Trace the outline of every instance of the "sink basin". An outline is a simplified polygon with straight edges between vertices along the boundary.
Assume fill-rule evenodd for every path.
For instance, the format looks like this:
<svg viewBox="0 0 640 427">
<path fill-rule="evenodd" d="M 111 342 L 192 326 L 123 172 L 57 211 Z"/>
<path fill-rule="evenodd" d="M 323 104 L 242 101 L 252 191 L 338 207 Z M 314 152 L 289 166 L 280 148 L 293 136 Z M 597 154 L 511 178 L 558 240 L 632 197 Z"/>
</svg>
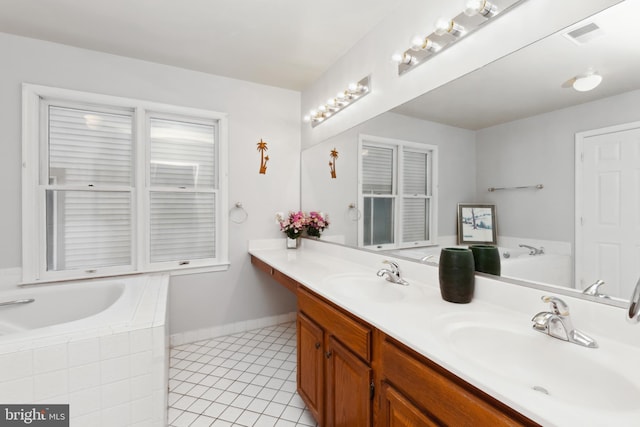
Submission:
<svg viewBox="0 0 640 427">
<path fill-rule="evenodd" d="M 377 302 L 392 302 L 402 300 L 405 296 L 405 290 L 401 289 L 407 287 L 392 283 L 382 278 L 378 277 L 374 274 L 338 274 L 329 276 L 323 280 L 323 287 L 335 294 L 349 299 L 370 301 Z"/>
<path fill-rule="evenodd" d="M 628 380 L 623 372 L 616 369 L 620 355 L 629 349 L 600 348 L 590 349 L 556 339 L 533 330 L 525 320 L 500 318 L 489 314 L 480 318 L 462 319 L 462 313 L 456 316 L 446 315 L 441 326 L 442 336 L 461 359 L 519 386 L 547 395 L 549 399 L 555 399 L 570 404 L 612 411 L 637 410 L 640 399 L 640 386 Z"/>
</svg>

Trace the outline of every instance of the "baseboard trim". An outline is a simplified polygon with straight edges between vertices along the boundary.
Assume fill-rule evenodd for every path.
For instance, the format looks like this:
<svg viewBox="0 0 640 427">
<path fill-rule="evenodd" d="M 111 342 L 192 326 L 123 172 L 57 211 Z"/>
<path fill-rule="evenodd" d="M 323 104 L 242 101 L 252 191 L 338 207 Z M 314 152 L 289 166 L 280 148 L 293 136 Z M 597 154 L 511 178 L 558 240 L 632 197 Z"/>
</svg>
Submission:
<svg viewBox="0 0 640 427">
<path fill-rule="evenodd" d="M 181 345 L 214 338 L 271 326 L 293 321 L 296 319 L 296 311 L 288 313 L 249 320 L 231 323 L 223 325 L 178 333 L 170 335 L 170 346 L 173 347 Z"/>
</svg>

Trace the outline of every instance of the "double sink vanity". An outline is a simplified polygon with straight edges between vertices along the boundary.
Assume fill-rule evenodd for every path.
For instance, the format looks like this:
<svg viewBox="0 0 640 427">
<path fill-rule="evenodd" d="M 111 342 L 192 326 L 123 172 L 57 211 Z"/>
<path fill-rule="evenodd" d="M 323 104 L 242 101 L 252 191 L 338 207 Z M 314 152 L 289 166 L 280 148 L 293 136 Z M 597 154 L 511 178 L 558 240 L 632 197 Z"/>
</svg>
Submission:
<svg viewBox="0 0 640 427">
<path fill-rule="evenodd" d="M 640 424 L 640 326 L 625 322 L 626 309 L 561 294 L 564 316 L 598 345 L 592 348 L 555 338 L 532 327 L 534 315 L 553 311 L 549 305 L 559 296 L 544 290 L 519 286 L 477 275 L 474 299 L 470 304 L 454 304 L 441 300 L 437 267 L 397 260 L 408 286 L 399 285 L 376 275 L 390 257 L 305 238 L 299 250 L 286 250 L 283 241 L 250 242 L 251 263 L 297 295 L 298 391 L 321 426 L 417 426 L 448 425 L 636 426 Z"/>
</svg>

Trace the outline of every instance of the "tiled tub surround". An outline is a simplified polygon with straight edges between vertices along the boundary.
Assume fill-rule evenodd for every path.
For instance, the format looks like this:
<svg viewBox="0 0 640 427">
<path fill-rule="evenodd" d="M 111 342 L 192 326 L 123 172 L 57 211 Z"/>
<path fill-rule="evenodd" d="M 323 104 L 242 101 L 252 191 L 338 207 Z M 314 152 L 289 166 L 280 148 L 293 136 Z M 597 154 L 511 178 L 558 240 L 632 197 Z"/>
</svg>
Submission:
<svg viewBox="0 0 640 427">
<path fill-rule="evenodd" d="M 156 274 L 38 286 L 0 293 L 0 301 L 29 297 L 37 300 L 31 305 L 9 307 L 14 311 L 23 310 L 36 313 L 40 317 L 35 320 L 15 313 L 0 314 L 2 334 L 0 336 L 0 402 L 24 404 L 35 403 L 70 404 L 70 426 L 80 427 L 99 426 L 109 427 L 124 426 L 144 426 L 161 427 L 166 425 L 168 373 L 167 295 L 169 275 Z M 55 304 L 46 303 L 49 296 Z"/>
<path fill-rule="evenodd" d="M 640 418 L 640 372 L 636 367 L 640 354 L 640 326 L 625 322 L 625 309 L 590 302 L 567 295 L 559 295 L 569 306 L 574 326 L 596 339 L 599 349 L 590 349 L 549 337 L 532 330 L 531 319 L 536 313 L 548 310 L 549 306 L 541 301 L 541 295 L 557 295 L 552 290 L 544 291 L 497 281 L 487 277 L 477 276 L 474 300 L 468 304 L 452 304 L 441 300 L 438 284 L 438 271 L 436 267 L 397 259 L 405 277 L 411 285 L 398 290 L 405 298 L 374 299 L 342 291 L 331 283 L 331 276 L 375 277 L 384 260 L 394 258 L 306 239 L 298 250 L 286 250 L 283 242 L 251 242 L 250 253 L 314 292 L 358 317 L 387 335 L 419 353 L 476 387 L 538 423 L 546 426 L 605 425 L 628 426 L 637 425 Z M 488 319 L 507 332 L 513 331 L 525 345 L 535 344 L 534 354 L 521 364 L 514 355 L 520 354 L 518 343 L 508 341 L 477 353 L 466 346 L 460 351 L 461 343 L 452 341 L 450 332 L 460 325 L 478 326 Z M 545 373 L 544 369 L 559 373 L 547 395 L 532 388 L 537 384 L 519 380 L 532 372 Z M 536 365 L 533 361 L 537 350 L 543 363 Z M 508 373 L 519 367 L 521 373 L 515 378 Z"/>
</svg>

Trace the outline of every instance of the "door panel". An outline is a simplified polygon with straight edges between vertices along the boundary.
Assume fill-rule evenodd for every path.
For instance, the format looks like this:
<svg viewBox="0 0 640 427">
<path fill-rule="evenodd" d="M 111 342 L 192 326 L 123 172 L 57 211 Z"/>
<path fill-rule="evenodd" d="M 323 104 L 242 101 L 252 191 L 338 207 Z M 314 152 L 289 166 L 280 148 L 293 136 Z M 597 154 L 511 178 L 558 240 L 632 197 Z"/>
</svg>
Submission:
<svg viewBox="0 0 640 427">
<path fill-rule="evenodd" d="M 580 246 L 576 248 L 576 280 L 579 288 L 584 288 L 599 279 L 604 280 L 607 284 L 602 292 L 625 298 L 630 295 L 640 273 L 640 127 L 592 135 L 584 138 L 582 144 L 582 173 L 578 176 L 581 193 L 577 196 L 581 203 L 577 207 L 582 217 L 576 240 Z"/>
</svg>

